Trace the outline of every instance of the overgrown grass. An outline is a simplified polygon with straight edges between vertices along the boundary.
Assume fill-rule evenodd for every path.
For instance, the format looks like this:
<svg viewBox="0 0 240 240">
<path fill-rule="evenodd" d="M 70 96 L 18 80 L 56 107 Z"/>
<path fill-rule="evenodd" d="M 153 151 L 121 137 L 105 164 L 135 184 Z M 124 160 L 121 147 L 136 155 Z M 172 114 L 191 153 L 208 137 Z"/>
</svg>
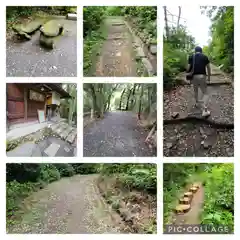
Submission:
<svg viewBox="0 0 240 240">
<path fill-rule="evenodd" d="M 209 224 L 224 225 L 229 226 L 232 230 L 234 226 L 234 171 L 233 164 L 222 164 L 222 166 L 217 166 L 213 167 L 211 171 L 204 174 L 205 184 L 205 197 L 203 213 L 202 212 L 201 220 L 203 224 Z"/>
<path fill-rule="evenodd" d="M 98 58 L 101 53 L 101 48 L 104 41 L 106 40 L 107 36 L 107 31 L 105 26 L 103 22 L 98 30 L 92 30 L 84 39 L 83 61 L 83 68 L 84 76 L 94 76 L 95 74 L 96 69 L 96 65 Z"/>
</svg>

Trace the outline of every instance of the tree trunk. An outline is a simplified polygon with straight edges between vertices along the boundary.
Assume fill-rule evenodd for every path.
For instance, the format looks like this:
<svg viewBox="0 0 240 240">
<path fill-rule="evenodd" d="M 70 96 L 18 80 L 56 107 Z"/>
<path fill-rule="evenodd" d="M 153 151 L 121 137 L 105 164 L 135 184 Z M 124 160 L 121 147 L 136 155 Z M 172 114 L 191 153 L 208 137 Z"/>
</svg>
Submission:
<svg viewBox="0 0 240 240">
<path fill-rule="evenodd" d="M 133 109 L 134 105 L 134 101 L 136 88 L 137 84 L 134 84 L 132 93 L 131 104 L 131 111 Z"/>
<path fill-rule="evenodd" d="M 181 16 L 181 6 L 178 6 L 179 11 L 177 25 L 177 32 L 179 29 Z"/>
<path fill-rule="evenodd" d="M 128 111 L 129 107 L 129 102 L 132 91 L 132 89 L 130 89 L 129 92 L 127 99 L 126 107 L 125 110 Z"/>
<path fill-rule="evenodd" d="M 166 37 L 168 40 L 169 36 L 169 30 L 167 16 L 167 7 L 166 6 L 162 7 L 164 8 L 164 17 L 165 23 Z"/>
<path fill-rule="evenodd" d="M 119 106 L 119 110 L 121 110 L 122 99 L 124 94 L 126 90 L 127 89 L 124 89 L 121 95 L 120 100 Z"/>
<path fill-rule="evenodd" d="M 141 93 L 139 99 L 139 103 L 138 116 L 138 120 L 141 120 L 141 112 L 142 104 L 143 90 L 144 86 L 142 83 L 141 88 Z"/>
<path fill-rule="evenodd" d="M 92 84 L 89 85 L 91 92 L 92 100 L 92 104 L 93 114 L 91 114 L 91 119 L 95 118 L 96 114 L 99 115 L 98 110 L 97 103 L 97 99 L 94 87 L 94 85 Z"/>
<path fill-rule="evenodd" d="M 99 103 L 100 117 L 103 118 L 105 109 L 104 98 L 103 88 L 103 84 L 99 84 Z"/>
<path fill-rule="evenodd" d="M 71 127 L 72 123 L 72 119 L 73 105 L 73 99 L 71 99 L 73 98 L 69 99 L 69 106 L 68 119 L 68 123 Z"/>
</svg>

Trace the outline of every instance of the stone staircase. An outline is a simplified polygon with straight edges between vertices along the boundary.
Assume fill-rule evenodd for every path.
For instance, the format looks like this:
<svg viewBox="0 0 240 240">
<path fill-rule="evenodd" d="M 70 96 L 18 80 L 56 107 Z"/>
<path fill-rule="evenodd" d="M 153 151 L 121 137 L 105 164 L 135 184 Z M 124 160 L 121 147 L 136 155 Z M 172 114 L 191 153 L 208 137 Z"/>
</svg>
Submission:
<svg viewBox="0 0 240 240">
<path fill-rule="evenodd" d="M 52 136 L 59 137 L 63 140 L 66 141 L 71 144 L 75 144 L 77 139 L 77 128 L 72 126 L 71 126 L 65 122 L 61 121 L 56 123 L 50 123 L 52 124 L 48 125 L 48 129 L 49 127 L 53 132 Z"/>
</svg>

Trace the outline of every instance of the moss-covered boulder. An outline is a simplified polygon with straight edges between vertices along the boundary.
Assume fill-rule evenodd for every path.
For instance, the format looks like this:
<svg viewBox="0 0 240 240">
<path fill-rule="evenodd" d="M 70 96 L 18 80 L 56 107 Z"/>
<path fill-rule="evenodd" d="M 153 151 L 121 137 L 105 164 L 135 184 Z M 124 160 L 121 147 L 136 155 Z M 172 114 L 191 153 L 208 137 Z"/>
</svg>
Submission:
<svg viewBox="0 0 240 240">
<path fill-rule="evenodd" d="M 41 27 L 40 30 L 43 35 L 47 37 L 55 37 L 62 34 L 63 32 L 63 24 L 59 23 L 59 20 L 50 20 Z"/>
<path fill-rule="evenodd" d="M 54 37 L 46 37 L 42 32 L 40 35 L 40 45 L 45 48 L 49 49 L 53 49 L 54 47 Z"/>
<path fill-rule="evenodd" d="M 42 22 L 37 20 L 33 20 L 35 21 L 32 21 L 26 24 L 20 24 L 13 26 L 13 30 L 20 36 L 30 40 L 31 38 L 30 34 L 32 34 L 36 31 L 42 26 Z"/>
</svg>

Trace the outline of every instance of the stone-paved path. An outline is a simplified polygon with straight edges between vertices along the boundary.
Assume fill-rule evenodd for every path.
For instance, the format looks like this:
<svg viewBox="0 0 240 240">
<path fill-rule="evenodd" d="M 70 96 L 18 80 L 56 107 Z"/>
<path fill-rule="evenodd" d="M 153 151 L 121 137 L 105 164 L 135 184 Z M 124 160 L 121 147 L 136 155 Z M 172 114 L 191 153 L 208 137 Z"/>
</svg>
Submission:
<svg viewBox="0 0 240 240">
<path fill-rule="evenodd" d="M 127 27 L 124 22 L 124 19 L 120 17 L 110 17 L 105 20 L 105 26 L 107 33 L 107 38 L 103 44 L 99 58 L 96 67 L 96 76 L 100 77 L 107 76 L 125 77 L 130 76 L 137 76 L 137 68 L 133 46 L 133 40 L 131 35 Z"/>
<path fill-rule="evenodd" d="M 111 211 L 102 198 L 96 183 L 98 175 L 77 175 L 70 178 L 64 178 L 59 181 L 51 183 L 45 188 L 33 194 L 24 201 L 24 205 L 29 209 L 22 215 L 22 219 L 21 223 L 16 225 L 10 229 L 8 229 L 8 233 L 31 233 L 40 234 L 44 233 L 63 234 L 71 234 L 104 233 L 119 233 L 119 217 Z"/>
<path fill-rule="evenodd" d="M 73 127 L 62 121 L 58 122 L 52 123 L 47 126 L 54 132 L 50 136 L 46 137 L 43 136 L 44 132 L 44 129 L 29 135 L 34 135 L 31 141 L 20 145 L 16 148 L 11 151 L 7 152 L 7 157 L 71 157 L 77 155 L 77 128 Z"/>
<path fill-rule="evenodd" d="M 122 112 L 119 111 L 107 113 L 103 119 L 99 120 L 88 126 L 84 130 L 83 142 L 84 146 L 84 156 L 92 157 L 99 156 L 131 157 L 136 156 L 140 157 L 149 156 L 156 156 L 156 150 L 150 148 L 144 142 L 149 132 L 137 125 L 137 115 L 130 112 Z"/>
<path fill-rule="evenodd" d="M 234 130 L 224 130 L 211 127 L 208 125 L 193 122 L 189 123 L 184 123 L 164 125 L 164 155 L 167 156 L 216 156 L 226 156 L 231 157 L 234 153 Z M 212 113 L 208 119 L 216 123 L 229 124 L 234 124 L 234 89 L 227 76 L 220 70 L 213 65 L 212 70 L 211 82 L 213 85 L 208 85 L 209 103 L 209 109 Z M 176 118 L 185 118 L 191 115 L 201 118 L 201 108 L 194 107 L 195 101 L 194 96 L 193 87 L 189 85 L 182 86 L 179 86 L 170 92 L 164 92 L 164 120 L 168 120 L 172 119 L 172 113 L 177 113 L 180 115 Z M 202 96 L 201 91 L 198 97 Z M 226 84 L 227 81 L 230 84 Z"/>
<path fill-rule="evenodd" d="M 39 40 L 40 32 L 38 31 L 33 35 L 31 41 L 18 42 L 14 42 L 10 40 L 7 40 L 6 47 L 6 75 L 9 77 L 76 77 L 77 73 L 77 22 L 63 19 L 59 19 L 59 22 L 63 23 L 64 27 L 64 31 L 63 35 L 58 37 L 56 41 L 56 48 L 52 50 L 46 50 L 42 48 L 39 44 Z"/>
</svg>

